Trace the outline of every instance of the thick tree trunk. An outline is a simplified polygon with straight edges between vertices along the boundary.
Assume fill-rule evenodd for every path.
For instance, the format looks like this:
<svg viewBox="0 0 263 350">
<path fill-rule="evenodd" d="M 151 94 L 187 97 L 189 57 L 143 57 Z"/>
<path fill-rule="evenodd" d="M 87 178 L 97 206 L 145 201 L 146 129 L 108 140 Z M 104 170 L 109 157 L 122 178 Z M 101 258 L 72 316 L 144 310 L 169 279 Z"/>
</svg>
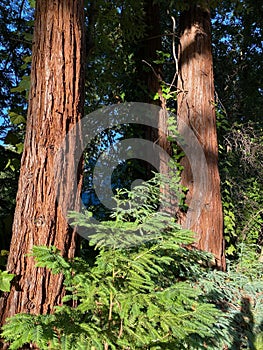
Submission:
<svg viewBox="0 0 263 350">
<path fill-rule="evenodd" d="M 179 91 L 178 98 L 178 126 L 180 133 L 186 137 L 188 156 L 181 161 L 184 168 L 182 175 L 182 184 L 188 188 L 187 198 L 186 202 L 189 206 L 187 213 L 183 213 L 181 219 L 182 225 L 196 232 L 196 248 L 214 253 L 215 263 L 221 269 L 225 268 L 223 229 L 223 220 L 220 190 L 220 181 L 218 167 L 218 150 L 214 98 L 213 66 L 211 48 L 211 28 L 210 13 L 208 9 L 192 5 L 189 10 L 182 13 L 180 19 L 179 71 L 178 86 Z M 202 156 L 196 146 L 196 139 L 201 147 L 206 164 L 201 164 Z M 192 134 L 196 137 L 188 137 Z M 194 180 L 198 178 L 200 183 Z"/>
<path fill-rule="evenodd" d="M 77 209 L 79 204 L 81 185 L 81 175 L 79 175 L 77 186 L 73 182 L 76 172 L 81 173 L 81 164 L 75 161 L 74 156 L 75 150 L 81 143 L 80 131 L 76 133 L 76 139 L 68 143 L 68 148 L 60 164 L 55 164 L 55 154 L 69 130 L 80 120 L 83 112 L 83 102 L 84 75 L 83 70 L 84 34 L 84 6 L 82 0 L 38 0 L 36 4 L 36 14 L 32 61 L 31 84 L 25 144 L 23 153 L 13 228 L 13 233 L 7 270 L 16 275 L 15 282 L 10 293 L 5 293 L 0 302 L 1 324 L 8 317 L 18 313 L 49 313 L 54 306 L 60 303 L 63 295 L 63 275 L 52 275 L 48 270 L 35 267 L 33 258 L 27 255 L 31 252 L 33 245 L 56 245 L 61 251 L 64 256 L 73 257 L 77 246 L 76 233 L 69 227 L 65 214 L 65 208 Z M 60 169 L 62 185 L 60 195 L 63 196 L 63 208 L 58 205 L 54 169 Z"/>
</svg>

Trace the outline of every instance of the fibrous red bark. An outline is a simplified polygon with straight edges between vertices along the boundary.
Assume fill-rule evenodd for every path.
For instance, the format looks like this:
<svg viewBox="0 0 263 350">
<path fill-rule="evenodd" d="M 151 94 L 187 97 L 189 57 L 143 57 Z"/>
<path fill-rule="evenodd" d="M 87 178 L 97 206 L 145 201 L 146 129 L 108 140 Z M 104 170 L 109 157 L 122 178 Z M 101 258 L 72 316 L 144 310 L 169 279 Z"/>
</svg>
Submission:
<svg viewBox="0 0 263 350">
<path fill-rule="evenodd" d="M 60 303 L 63 295 L 63 275 L 52 275 L 49 270 L 42 268 L 36 268 L 32 257 L 28 256 L 32 249 L 33 245 L 55 245 L 67 257 L 73 257 L 77 248 L 76 233 L 69 227 L 65 213 L 66 208 L 77 209 L 79 205 L 81 185 L 81 161 L 74 159 L 75 150 L 80 146 L 81 139 L 80 130 L 76 129 L 76 137 L 68 143 L 66 152 L 61 159 L 61 164 L 55 164 L 56 153 L 68 132 L 82 118 L 84 98 L 83 94 L 84 84 L 83 63 L 84 41 L 84 6 L 82 0 L 38 0 L 36 4 L 36 11 L 32 60 L 31 83 L 25 143 L 22 159 L 16 208 L 13 227 L 13 234 L 8 261 L 7 270 L 16 275 L 11 291 L 2 297 L 0 303 L 1 324 L 5 319 L 17 313 L 46 313 L 51 312 L 54 306 Z M 60 195 L 63 200 L 63 209 L 57 200 L 56 175 L 53 169 L 60 169 L 61 178 Z M 77 184 L 72 181 L 76 176 L 77 171 L 79 174 Z"/>
<path fill-rule="evenodd" d="M 209 9 L 192 4 L 189 9 L 181 14 L 180 24 L 179 66 L 178 89 L 178 130 L 186 139 L 188 153 L 193 156 L 183 158 L 182 163 L 184 169 L 182 173 L 182 184 L 188 188 L 186 203 L 189 207 L 187 213 L 182 213 L 180 220 L 183 225 L 196 233 L 196 242 L 195 246 L 199 249 L 211 252 L 215 255 L 215 263 L 221 270 L 225 268 L 222 208 L 220 190 L 220 180 L 218 166 L 218 150 L 214 96 L 214 88 L 213 67 L 211 47 L 211 24 Z M 197 151 L 196 142 L 197 140 L 204 158 Z M 205 160 L 205 167 L 201 163 L 201 158 Z M 200 179 L 199 183 L 193 180 L 196 178 Z M 199 176 L 194 176 L 193 172 L 197 172 Z"/>
</svg>

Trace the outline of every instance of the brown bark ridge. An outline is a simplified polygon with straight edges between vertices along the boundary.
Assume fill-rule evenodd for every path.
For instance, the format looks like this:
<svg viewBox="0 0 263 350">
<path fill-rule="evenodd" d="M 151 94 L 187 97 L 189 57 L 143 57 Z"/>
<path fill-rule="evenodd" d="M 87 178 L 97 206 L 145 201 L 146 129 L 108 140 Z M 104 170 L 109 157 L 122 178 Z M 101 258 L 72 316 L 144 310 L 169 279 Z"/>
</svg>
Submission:
<svg viewBox="0 0 263 350">
<path fill-rule="evenodd" d="M 81 145 L 81 137 L 80 130 L 76 130 L 76 137 L 69 140 L 65 154 L 61 158 L 61 164 L 55 164 L 55 154 L 68 132 L 82 118 L 84 101 L 83 91 L 84 87 L 83 57 L 84 47 L 84 6 L 82 0 L 38 0 L 36 4 L 35 24 L 32 60 L 31 83 L 25 144 L 22 159 L 16 208 L 13 226 L 13 233 L 8 261 L 7 270 L 16 275 L 14 284 L 10 293 L 5 293 L 0 302 L 0 310 L 1 324 L 5 322 L 6 318 L 18 313 L 46 313 L 51 312 L 54 306 L 60 303 L 63 295 L 63 275 L 52 275 L 49 270 L 35 267 L 33 258 L 27 255 L 31 252 L 33 245 L 54 245 L 61 250 L 62 255 L 70 258 L 74 256 L 77 245 L 76 233 L 69 227 L 65 214 L 65 208 L 77 209 L 79 204 L 81 185 L 81 161 L 74 159 L 75 149 Z M 63 207 L 58 205 L 54 169 L 59 169 L 61 177 L 60 194 L 63 199 Z M 76 176 L 78 171 L 78 179 L 76 185 L 73 180 Z"/>
<path fill-rule="evenodd" d="M 216 128 L 216 119 L 214 101 L 214 89 L 213 66 L 211 47 L 211 25 L 210 12 L 208 8 L 203 8 L 193 4 L 189 9 L 181 13 L 180 22 L 179 66 L 178 89 L 178 110 L 177 114 L 179 131 L 186 139 L 188 152 L 192 153 L 192 156 L 183 158 L 182 163 L 184 167 L 182 174 L 182 184 L 188 188 L 186 203 L 189 207 L 186 213 L 181 213 L 180 221 L 183 226 L 193 230 L 196 234 L 196 248 L 213 253 L 216 266 L 221 269 L 225 269 L 224 243 L 223 232 L 223 219 L 220 189 L 220 180 L 218 166 L 218 148 Z M 190 135 L 194 135 L 200 145 L 205 158 L 206 168 L 200 162 L 200 156 Z M 196 183 L 193 172 L 199 172 L 200 183 Z M 194 200 L 194 193 L 199 191 L 198 200 Z"/>
</svg>

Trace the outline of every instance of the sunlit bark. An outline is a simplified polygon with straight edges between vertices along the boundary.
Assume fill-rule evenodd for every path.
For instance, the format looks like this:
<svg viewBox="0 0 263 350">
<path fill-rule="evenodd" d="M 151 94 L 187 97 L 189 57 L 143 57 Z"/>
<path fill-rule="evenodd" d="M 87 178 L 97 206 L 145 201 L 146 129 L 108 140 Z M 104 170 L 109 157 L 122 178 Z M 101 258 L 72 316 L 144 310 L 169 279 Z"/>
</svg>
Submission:
<svg viewBox="0 0 263 350">
<path fill-rule="evenodd" d="M 76 166 L 74 158 L 74 150 L 80 145 L 81 139 L 80 134 L 76 134 L 76 139 L 69 143 L 67 151 L 60 164 L 54 164 L 56 152 L 68 132 L 81 118 L 83 111 L 83 98 L 84 76 L 83 72 L 84 32 L 84 6 L 82 0 L 38 0 L 36 4 L 36 14 L 33 46 L 31 80 L 26 136 L 21 166 L 16 208 L 13 227 L 13 233 L 7 270 L 16 275 L 11 292 L 4 295 L 0 302 L 0 314 L 2 324 L 7 317 L 20 313 L 49 313 L 54 306 L 60 303 L 63 295 L 62 275 L 52 275 L 48 270 L 41 268 L 36 268 L 32 257 L 28 256 L 31 251 L 33 245 L 54 245 L 61 250 L 64 256 L 73 257 L 77 247 L 76 233 L 69 227 L 64 212 L 57 202 L 54 171 L 55 167 L 59 169 L 64 180 L 62 185 L 63 206 L 78 209 L 81 186 L 81 174 L 75 187 L 72 181 L 76 172 L 81 173 L 81 164 Z"/>
<path fill-rule="evenodd" d="M 196 234 L 196 247 L 213 253 L 215 257 L 215 264 L 220 268 L 225 269 L 222 206 L 220 192 L 220 181 L 218 167 L 218 147 L 216 129 L 216 123 L 214 99 L 214 90 L 213 67 L 211 48 L 211 25 L 209 9 L 191 5 L 189 10 L 182 12 L 180 19 L 179 71 L 178 86 L 178 128 L 183 135 L 187 135 L 186 129 L 190 129 L 195 138 L 201 146 L 205 156 L 207 167 L 207 171 L 203 168 L 198 155 L 191 158 L 191 163 L 186 156 L 182 161 L 184 168 L 182 175 L 182 184 L 188 188 L 187 198 L 186 202 L 189 206 L 187 213 L 182 213 L 180 220 L 184 226 L 193 230 Z M 195 183 L 192 171 L 200 171 L 200 183 Z M 195 152 L 193 138 L 186 140 L 190 151 Z M 199 200 L 194 200 L 193 195 L 194 191 L 199 191 L 200 186 Z"/>
</svg>

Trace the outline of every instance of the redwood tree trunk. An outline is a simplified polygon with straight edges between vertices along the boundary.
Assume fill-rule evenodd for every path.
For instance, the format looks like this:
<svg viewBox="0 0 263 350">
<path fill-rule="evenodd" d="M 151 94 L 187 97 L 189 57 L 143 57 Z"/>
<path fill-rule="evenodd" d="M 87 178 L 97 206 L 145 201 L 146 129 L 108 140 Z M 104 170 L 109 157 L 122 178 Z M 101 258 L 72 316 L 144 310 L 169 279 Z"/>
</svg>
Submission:
<svg viewBox="0 0 263 350">
<path fill-rule="evenodd" d="M 188 150 L 192 156 L 183 158 L 182 163 L 184 169 L 182 173 L 182 184 L 188 188 L 187 198 L 186 202 L 189 206 L 187 213 L 183 213 L 181 217 L 182 225 L 196 232 L 196 248 L 214 253 L 215 263 L 221 269 L 225 268 L 223 228 L 223 220 L 220 190 L 220 180 L 218 168 L 218 149 L 214 100 L 213 65 L 211 47 L 211 22 L 209 9 L 199 6 L 191 5 L 189 9 L 181 14 L 180 23 L 179 68 L 178 88 L 180 92 L 178 96 L 178 127 L 181 134 L 185 136 Z M 207 169 L 201 163 L 194 139 L 198 141 L 206 161 Z M 199 172 L 198 176 L 194 176 L 193 172 Z M 200 179 L 199 183 L 195 182 L 196 177 Z M 191 133 L 195 137 L 188 137 Z"/>
<path fill-rule="evenodd" d="M 146 27 L 145 32 L 145 38 L 142 42 L 139 52 L 137 55 L 138 65 L 138 76 L 145 89 L 145 94 L 142 98 L 143 102 L 160 106 L 162 109 L 159 114 L 159 130 L 155 130 L 145 127 L 145 138 L 151 140 L 153 143 L 153 152 L 157 152 L 154 148 L 154 142 L 160 146 L 169 154 L 171 154 L 171 148 L 170 144 L 167 140 L 168 131 L 167 130 L 167 124 L 166 101 L 162 94 L 161 84 L 162 78 L 162 65 L 153 62 L 159 57 L 157 52 L 162 50 L 161 30 L 160 21 L 160 6 L 152 0 L 144 0 L 145 22 Z M 163 174 L 167 174 L 168 168 L 167 159 L 159 158 L 160 166 L 159 171 Z M 152 170 L 145 168 L 148 173 L 148 178 L 152 177 Z M 154 100 L 153 98 L 157 93 L 159 96 L 159 100 Z M 164 129 L 164 132 L 159 131 Z"/>
<path fill-rule="evenodd" d="M 0 301 L 0 308 L 1 324 L 8 317 L 18 313 L 47 313 L 52 311 L 53 306 L 59 304 L 63 295 L 63 275 L 52 275 L 48 270 L 35 267 L 33 258 L 26 255 L 32 251 L 32 245 L 54 245 L 59 248 L 64 256 L 73 257 L 77 246 L 76 233 L 69 227 L 65 215 L 65 208 L 77 209 L 79 204 L 81 185 L 81 164 L 74 161 L 74 150 L 79 146 L 81 141 L 80 130 L 76 132 L 76 139 L 69 142 L 67 151 L 59 165 L 55 164 L 55 154 L 68 131 L 81 119 L 83 111 L 84 86 L 83 61 L 84 6 L 82 0 L 37 0 L 36 5 L 36 14 L 32 60 L 31 83 L 26 135 L 17 196 L 17 202 L 13 227 L 13 233 L 7 270 L 16 275 L 15 282 L 10 293 L 6 293 Z M 54 168 L 59 168 L 64 179 L 60 193 L 63 197 L 63 208 L 57 204 Z M 79 172 L 77 184 L 71 183 L 77 171 Z"/>
</svg>

